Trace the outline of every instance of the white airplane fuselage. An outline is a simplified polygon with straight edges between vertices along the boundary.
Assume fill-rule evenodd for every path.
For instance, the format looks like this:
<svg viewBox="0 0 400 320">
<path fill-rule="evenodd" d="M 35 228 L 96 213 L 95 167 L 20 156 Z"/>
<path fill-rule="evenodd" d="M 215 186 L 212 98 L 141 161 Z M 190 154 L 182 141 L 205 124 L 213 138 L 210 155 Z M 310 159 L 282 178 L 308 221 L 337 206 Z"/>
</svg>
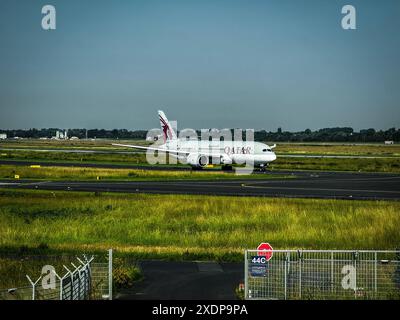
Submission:
<svg viewBox="0 0 400 320">
<path fill-rule="evenodd" d="M 255 166 L 263 167 L 266 166 L 277 158 L 275 153 L 272 151 L 271 147 L 264 143 L 248 141 L 213 141 L 179 140 L 180 139 L 173 141 L 168 141 L 163 144 L 158 146 L 160 149 L 186 151 L 189 155 L 194 154 L 203 155 L 212 154 L 210 163 L 215 164 L 240 164 L 251 163 Z"/>
</svg>

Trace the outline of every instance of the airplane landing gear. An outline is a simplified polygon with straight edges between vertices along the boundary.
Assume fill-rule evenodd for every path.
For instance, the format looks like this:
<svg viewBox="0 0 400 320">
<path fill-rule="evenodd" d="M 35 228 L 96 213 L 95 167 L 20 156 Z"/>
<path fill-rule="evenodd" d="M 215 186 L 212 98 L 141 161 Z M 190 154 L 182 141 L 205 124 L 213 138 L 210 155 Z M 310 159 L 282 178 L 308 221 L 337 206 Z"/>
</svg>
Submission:
<svg viewBox="0 0 400 320">
<path fill-rule="evenodd" d="M 233 169 L 232 165 L 222 165 L 222 170 L 225 171 L 232 171 Z"/>
</svg>

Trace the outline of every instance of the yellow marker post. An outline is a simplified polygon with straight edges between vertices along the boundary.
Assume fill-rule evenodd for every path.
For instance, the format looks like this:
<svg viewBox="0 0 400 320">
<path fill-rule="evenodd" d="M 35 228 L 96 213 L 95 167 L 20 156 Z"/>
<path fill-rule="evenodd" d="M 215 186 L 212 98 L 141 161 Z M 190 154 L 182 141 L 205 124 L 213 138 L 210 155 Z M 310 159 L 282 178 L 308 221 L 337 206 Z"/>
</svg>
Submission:
<svg viewBox="0 0 400 320">
<path fill-rule="evenodd" d="M 97 180 L 100 180 L 100 178 L 101 177 L 97 176 Z"/>
<path fill-rule="evenodd" d="M 39 168 L 42 166 L 38 165 L 32 165 L 29 167 L 34 168 Z"/>
<path fill-rule="evenodd" d="M 19 175 L 15 175 L 14 178 L 16 179 L 20 179 L 20 176 Z"/>
</svg>

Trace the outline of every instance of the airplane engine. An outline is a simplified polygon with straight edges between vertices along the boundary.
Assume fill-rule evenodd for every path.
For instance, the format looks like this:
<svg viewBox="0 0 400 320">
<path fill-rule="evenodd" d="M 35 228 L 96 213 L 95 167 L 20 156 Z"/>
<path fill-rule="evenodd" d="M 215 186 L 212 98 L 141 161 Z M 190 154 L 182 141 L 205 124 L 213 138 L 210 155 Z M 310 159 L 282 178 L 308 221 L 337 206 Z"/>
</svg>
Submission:
<svg viewBox="0 0 400 320">
<path fill-rule="evenodd" d="M 186 160 L 188 164 L 194 167 L 201 168 L 206 167 L 209 163 L 209 157 L 204 155 L 193 153 L 192 153 L 188 155 L 187 160 Z"/>
</svg>

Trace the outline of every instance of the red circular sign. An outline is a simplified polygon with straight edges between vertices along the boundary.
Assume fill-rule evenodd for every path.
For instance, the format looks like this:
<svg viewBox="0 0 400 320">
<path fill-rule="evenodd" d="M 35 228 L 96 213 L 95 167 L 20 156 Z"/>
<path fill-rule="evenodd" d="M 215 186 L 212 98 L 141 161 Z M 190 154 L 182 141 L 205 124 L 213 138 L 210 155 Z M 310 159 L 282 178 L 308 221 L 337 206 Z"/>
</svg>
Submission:
<svg viewBox="0 0 400 320">
<path fill-rule="evenodd" d="M 265 256 L 267 261 L 268 261 L 272 258 L 273 254 L 273 250 L 272 246 L 268 243 L 261 243 L 257 248 L 258 252 L 257 253 L 258 256 Z"/>
</svg>

